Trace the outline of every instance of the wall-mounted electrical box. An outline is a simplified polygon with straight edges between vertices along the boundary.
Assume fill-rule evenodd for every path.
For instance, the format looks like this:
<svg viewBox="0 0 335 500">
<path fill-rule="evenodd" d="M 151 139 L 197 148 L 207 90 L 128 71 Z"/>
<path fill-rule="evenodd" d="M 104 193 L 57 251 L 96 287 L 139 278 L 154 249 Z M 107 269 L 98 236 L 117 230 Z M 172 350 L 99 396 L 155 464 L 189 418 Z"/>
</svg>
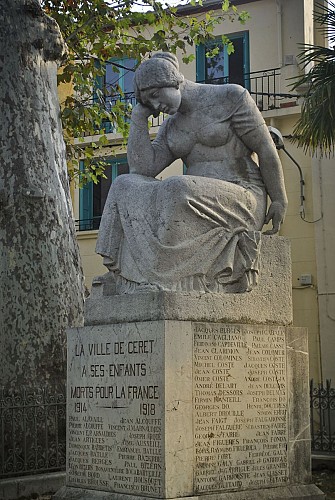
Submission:
<svg viewBox="0 0 335 500">
<path fill-rule="evenodd" d="M 310 274 L 301 274 L 299 278 L 298 279 L 300 283 L 300 285 L 304 286 L 308 285 L 312 285 L 312 275 Z"/>
</svg>

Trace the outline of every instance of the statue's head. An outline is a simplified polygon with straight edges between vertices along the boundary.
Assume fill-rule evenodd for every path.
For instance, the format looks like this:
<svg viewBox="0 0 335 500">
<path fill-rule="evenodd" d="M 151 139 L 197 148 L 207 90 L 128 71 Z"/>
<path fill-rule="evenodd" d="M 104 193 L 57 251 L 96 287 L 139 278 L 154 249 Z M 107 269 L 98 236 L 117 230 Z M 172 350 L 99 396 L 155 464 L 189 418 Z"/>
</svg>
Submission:
<svg viewBox="0 0 335 500">
<path fill-rule="evenodd" d="M 174 54 L 165 52 L 160 52 L 155 54 L 150 58 L 141 63 L 135 72 L 134 83 L 134 87 L 136 99 L 141 103 L 141 92 L 156 88 L 164 88 L 173 87 L 177 89 L 184 79 L 183 75 L 179 71 L 179 66 L 177 58 Z"/>
</svg>

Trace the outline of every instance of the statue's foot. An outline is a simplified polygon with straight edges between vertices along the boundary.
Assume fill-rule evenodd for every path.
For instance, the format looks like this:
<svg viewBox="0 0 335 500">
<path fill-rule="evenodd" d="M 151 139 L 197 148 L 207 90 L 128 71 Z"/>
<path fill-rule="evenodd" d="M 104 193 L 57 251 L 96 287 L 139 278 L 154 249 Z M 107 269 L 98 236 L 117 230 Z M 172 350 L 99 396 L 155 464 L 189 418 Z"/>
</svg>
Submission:
<svg viewBox="0 0 335 500">
<path fill-rule="evenodd" d="M 96 297 L 106 295 L 115 295 L 116 291 L 115 272 L 110 271 L 103 275 L 94 277 L 92 282 L 91 297 Z"/>
<path fill-rule="evenodd" d="M 258 272 L 254 270 L 249 270 L 244 273 L 239 279 L 231 283 L 219 284 L 219 292 L 226 293 L 243 293 L 252 291 L 256 287 L 258 283 Z"/>
<path fill-rule="evenodd" d="M 136 288 L 136 291 L 139 292 L 144 292 L 153 291 L 157 292 L 161 290 L 161 289 L 158 285 L 149 283 L 139 283 Z"/>
<path fill-rule="evenodd" d="M 92 281 L 92 286 L 99 286 L 104 284 L 109 281 L 115 281 L 115 279 L 114 272 L 110 271 L 109 270 L 106 274 L 99 276 L 94 277 Z"/>
</svg>

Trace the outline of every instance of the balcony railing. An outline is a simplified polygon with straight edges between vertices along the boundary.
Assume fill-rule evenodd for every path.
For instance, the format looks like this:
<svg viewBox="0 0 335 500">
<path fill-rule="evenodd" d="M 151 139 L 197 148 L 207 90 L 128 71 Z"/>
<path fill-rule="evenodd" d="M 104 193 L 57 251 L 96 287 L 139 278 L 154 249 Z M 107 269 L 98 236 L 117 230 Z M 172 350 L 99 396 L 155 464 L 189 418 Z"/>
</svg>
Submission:
<svg viewBox="0 0 335 500">
<path fill-rule="evenodd" d="M 75 229 L 78 231 L 83 231 L 98 230 L 100 225 L 101 218 L 101 214 L 100 216 L 95 216 L 91 218 L 85 219 L 81 219 L 75 220 Z"/>
<path fill-rule="evenodd" d="M 230 83 L 237 83 L 247 88 L 255 101 L 260 111 L 266 111 L 294 106 L 297 104 L 298 95 L 285 93 L 280 93 L 281 81 L 281 77 L 280 68 L 272 68 L 272 69 L 257 71 L 244 74 L 238 81 L 230 79 L 229 76 L 204 81 L 198 83 L 213 84 L 220 85 Z"/>
</svg>

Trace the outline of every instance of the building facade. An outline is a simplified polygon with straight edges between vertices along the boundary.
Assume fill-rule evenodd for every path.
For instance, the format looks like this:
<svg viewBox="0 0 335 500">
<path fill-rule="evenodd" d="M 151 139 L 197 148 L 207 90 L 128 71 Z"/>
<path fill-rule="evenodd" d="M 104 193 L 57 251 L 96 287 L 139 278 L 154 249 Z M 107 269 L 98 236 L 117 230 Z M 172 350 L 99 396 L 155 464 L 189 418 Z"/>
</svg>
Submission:
<svg viewBox="0 0 335 500">
<path fill-rule="evenodd" d="M 180 70 L 188 80 L 214 84 L 237 83 L 247 88 L 259 107 L 268 125 L 277 128 L 283 136 L 286 151 L 279 151 L 284 170 L 285 180 L 289 201 L 288 212 L 279 234 L 291 240 L 292 259 L 294 326 L 306 326 L 309 332 L 310 375 L 316 382 L 328 378 L 335 379 L 335 300 L 334 296 L 335 280 L 335 265 L 332 255 L 335 244 L 335 205 L 334 198 L 335 178 L 334 159 L 312 157 L 291 143 L 289 139 L 301 110 L 301 98 L 290 89 L 290 79 L 304 71 L 298 64 L 297 55 L 301 49 L 298 44 L 326 44 L 313 20 L 314 0 L 247 0 L 235 2 L 238 8 L 249 12 L 251 18 L 243 25 L 228 21 L 214 28 L 220 50 L 214 58 L 205 57 L 209 46 L 190 47 L 189 51 L 194 53 L 196 59 L 190 64 L 184 64 L 180 53 Z M 128 168 L 125 148 L 122 144 L 122 139 L 111 123 L 106 123 L 105 128 L 110 144 L 104 148 L 104 154 L 110 165 L 106 172 L 107 178 L 97 185 L 90 184 L 74 192 L 74 208 L 79 242 L 87 287 L 90 287 L 93 277 L 106 272 L 101 259 L 94 251 L 100 219 L 109 187 L 117 175 L 125 174 Z M 122 64 L 126 69 L 118 77 L 126 102 L 135 104 L 132 84 L 134 60 L 123 60 Z M 170 175 L 183 175 L 184 169 L 181 159 L 166 169 L 159 177 L 164 178 Z M 221 35 L 227 35 L 234 44 L 235 52 L 229 56 L 224 45 L 220 45 Z M 154 136 L 164 116 L 153 119 L 150 133 Z M 114 73 L 107 68 L 104 86 L 113 84 Z M 193 9 L 193 15 L 204 16 L 206 8 Z M 211 9 L 220 8 L 217 3 L 210 1 Z M 94 137 L 85 137 L 86 142 L 94 141 Z M 113 97 L 105 104 L 113 106 Z M 189 14 L 184 7 L 184 15 Z"/>
</svg>

